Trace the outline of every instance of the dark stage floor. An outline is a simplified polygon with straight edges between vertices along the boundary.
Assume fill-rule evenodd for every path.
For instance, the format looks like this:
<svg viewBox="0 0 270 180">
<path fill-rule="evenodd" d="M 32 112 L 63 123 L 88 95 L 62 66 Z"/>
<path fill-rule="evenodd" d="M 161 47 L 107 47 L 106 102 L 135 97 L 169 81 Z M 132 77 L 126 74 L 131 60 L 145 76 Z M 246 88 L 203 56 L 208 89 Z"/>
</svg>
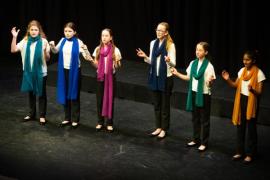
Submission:
<svg viewBox="0 0 270 180">
<path fill-rule="evenodd" d="M 0 179 L 99 179 L 196 179 L 206 180 L 211 179 L 247 179 L 266 180 L 270 179 L 269 167 L 270 157 L 270 146 L 269 142 L 270 132 L 270 127 L 265 125 L 258 125 L 259 151 L 258 159 L 248 166 L 240 162 L 234 162 L 230 160 L 234 152 L 236 129 L 231 123 L 229 118 L 223 118 L 211 115 L 211 127 L 209 148 L 205 153 L 200 153 L 195 149 L 189 149 L 185 147 L 185 143 L 192 133 L 190 113 L 172 107 L 170 129 L 168 137 L 161 141 L 159 141 L 146 135 L 154 126 L 154 117 L 153 108 L 151 104 L 125 99 L 115 99 L 115 132 L 111 134 L 104 132 L 95 132 L 96 116 L 95 95 L 84 91 L 81 94 L 81 125 L 75 130 L 68 127 L 59 129 L 58 125 L 63 119 L 64 115 L 62 107 L 56 103 L 55 92 L 55 87 L 47 86 L 48 100 L 48 109 L 47 118 L 49 122 L 44 126 L 40 126 L 37 121 L 19 122 L 27 112 L 27 94 L 19 92 L 19 85 L 21 77 L 21 67 L 12 60 L 8 62 L 0 62 L 0 101 L 1 105 L 0 112 Z"/>
</svg>

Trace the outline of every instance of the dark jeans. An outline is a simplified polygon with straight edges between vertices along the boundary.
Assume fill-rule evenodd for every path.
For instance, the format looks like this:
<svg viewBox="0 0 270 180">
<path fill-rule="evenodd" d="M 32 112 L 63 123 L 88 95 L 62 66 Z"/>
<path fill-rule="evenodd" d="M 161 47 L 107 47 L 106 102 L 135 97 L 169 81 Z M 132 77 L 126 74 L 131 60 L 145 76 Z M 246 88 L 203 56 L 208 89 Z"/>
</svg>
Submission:
<svg viewBox="0 0 270 180">
<path fill-rule="evenodd" d="M 197 142 L 195 143 L 200 143 L 207 146 L 208 144 L 210 129 L 210 119 L 211 101 L 211 96 L 207 94 L 204 94 L 203 97 L 204 102 L 203 103 L 203 107 L 197 107 L 195 104 L 196 96 L 196 92 L 192 92 L 192 97 L 193 109 L 192 113 L 193 133 L 193 141 Z"/>
<path fill-rule="evenodd" d="M 64 105 L 65 119 L 66 120 L 68 121 L 79 122 L 80 118 L 80 98 L 81 80 L 81 70 L 79 69 L 78 86 L 78 94 L 76 99 L 72 100 L 70 100 L 66 99 L 66 104 Z M 69 69 L 64 69 L 65 77 L 66 89 L 68 89 L 68 87 L 69 81 L 68 83 L 69 77 Z"/>
<path fill-rule="evenodd" d="M 46 84 L 47 76 L 46 76 L 44 77 L 43 78 L 42 95 L 37 97 L 39 98 L 39 117 L 41 118 L 45 118 L 46 114 L 47 104 L 47 99 L 46 88 Z M 36 115 L 36 95 L 33 94 L 33 92 L 29 92 L 29 109 L 30 107 L 29 116 L 31 116 L 33 119 Z"/>
<path fill-rule="evenodd" d="M 173 83 L 173 77 L 167 77 L 165 85 L 165 91 L 153 91 L 153 97 L 154 109 L 156 121 L 155 120 L 156 128 L 160 128 L 166 131 L 169 129 L 170 121 L 170 98 L 172 93 Z"/>
<path fill-rule="evenodd" d="M 239 125 L 237 125 L 237 153 L 241 154 L 245 154 L 246 152 L 246 155 L 252 156 L 256 155 L 257 151 L 257 129 L 256 124 L 257 122 L 257 118 L 253 118 L 249 120 L 246 119 L 247 104 L 248 100 L 248 96 L 242 95 L 241 96 L 241 124 Z M 246 126 L 247 128 L 247 149 L 245 153 L 245 142 Z M 257 111 L 256 116 L 258 113 Z"/>
</svg>

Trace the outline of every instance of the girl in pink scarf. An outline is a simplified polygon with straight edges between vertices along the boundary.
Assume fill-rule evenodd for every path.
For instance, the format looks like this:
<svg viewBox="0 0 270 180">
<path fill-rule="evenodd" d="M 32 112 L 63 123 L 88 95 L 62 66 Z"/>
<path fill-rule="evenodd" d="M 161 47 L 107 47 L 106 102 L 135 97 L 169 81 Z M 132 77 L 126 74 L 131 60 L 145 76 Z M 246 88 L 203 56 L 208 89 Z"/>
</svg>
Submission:
<svg viewBox="0 0 270 180">
<path fill-rule="evenodd" d="M 113 40 L 112 31 L 109 29 L 103 29 L 101 35 L 101 41 L 99 46 L 95 50 L 93 54 L 94 58 L 93 64 L 97 69 L 97 91 L 96 95 L 97 99 L 97 106 L 98 122 L 96 128 L 97 131 L 101 130 L 104 125 L 104 119 L 108 120 L 106 123 L 108 132 L 113 132 L 113 116 L 114 94 L 115 81 L 116 83 L 115 76 L 115 69 L 121 66 L 120 62 L 121 56 L 119 49 L 114 45 Z"/>
</svg>

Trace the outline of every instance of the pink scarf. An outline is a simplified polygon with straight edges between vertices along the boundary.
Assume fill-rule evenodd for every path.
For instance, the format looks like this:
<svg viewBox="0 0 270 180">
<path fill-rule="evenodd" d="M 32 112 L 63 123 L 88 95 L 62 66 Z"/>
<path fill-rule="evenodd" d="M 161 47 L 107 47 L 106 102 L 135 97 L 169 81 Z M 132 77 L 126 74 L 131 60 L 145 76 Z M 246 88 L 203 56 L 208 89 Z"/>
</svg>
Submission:
<svg viewBox="0 0 270 180">
<path fill-rule="evenodd" d="M 112 44 L 109 44 L 106 49 L 103 47 L 101 47 L 100 51 L 100 55 L 98 63 L 98 71 L 97 80 L 102 82 L 103 80 L 104 82 L 104 90 L 103 99 L 102 116 L 107 118 L 110 119 L 112 118 L 112 114 L 113 94 L 113 64 L 112 53 L 113 55 L 112 48 Z M 107 57 L 107 60 L 106 67 L 105 66 L 105 57 Z M 106 73 L 104 73 L 104 70 L 106 69 Z"/>
</svg>

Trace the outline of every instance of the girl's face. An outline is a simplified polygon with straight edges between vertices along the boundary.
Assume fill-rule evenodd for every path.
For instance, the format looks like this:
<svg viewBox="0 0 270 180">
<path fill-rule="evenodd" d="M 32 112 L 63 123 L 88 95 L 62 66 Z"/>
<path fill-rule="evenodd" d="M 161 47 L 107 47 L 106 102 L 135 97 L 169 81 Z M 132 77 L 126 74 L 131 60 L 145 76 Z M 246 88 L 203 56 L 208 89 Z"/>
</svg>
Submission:
<svg viewBox="0 0 270 180">
<path fill-rule="evenodd" d="M 103 30 L 101 36 L 101 40 L 103 44 L 107 44 L 112 41 L 112 37 L 108 31 L 107 30 Z"/>
<path fill-rule="evenodd" d="M 64 34 L 67 39 L 69 39 L 73 37 L 75 34 L 76 36 L 76 30 L 75 32 L 72 28 L 68 27 L 65 27 L 64 30 Z"/>
<path fill-rule="evenodd" d="M 39 28 L 38 27 L 33 25 L 33 26 L 30 27 L 29 31 L 29 35 L 34 38 L 38 36 L 39 34 Z"/>
<path fill-rule="evenodd" d="M 166 37 L 164 36 L 167 36 L 168 33 L 165 26 L 160 24 L 157 26 L 156 33 L 156 35 L 158 39 L 162 40 Z"/>
<path fill-rule="evenodd" d="M 196 49 L 196 56 L 198 59 L 202 59 L 207 55 L 208 51 L 205 51 L 205 50 L 201 44 L 197 44 Z"/>
<path fill-rule="evenodd" d="M 246 68 L 249 69 L 251 68 L 253 64 L 253 60 L 246 54 L 244 54 L 243 59 L 243 63 Z"/>
</svg>

